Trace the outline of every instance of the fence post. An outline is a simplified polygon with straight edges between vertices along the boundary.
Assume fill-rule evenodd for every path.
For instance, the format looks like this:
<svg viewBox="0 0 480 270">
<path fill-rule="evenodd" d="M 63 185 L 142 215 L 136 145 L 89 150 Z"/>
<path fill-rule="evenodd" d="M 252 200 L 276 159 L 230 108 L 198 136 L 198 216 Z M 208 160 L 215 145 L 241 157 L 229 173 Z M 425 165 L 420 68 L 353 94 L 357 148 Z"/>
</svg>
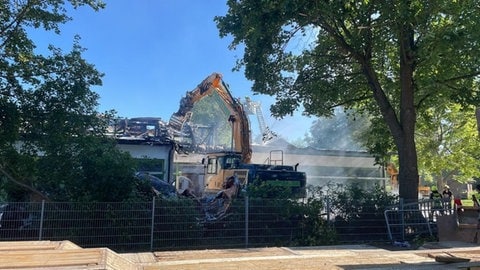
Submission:
<svg viewBox="0 0 480 270">
<path fill-rule="evenodd" d="M 245 197 L 245 248 L 248 248 L 249 244 L 249 198 L 247 194 Z"/>
<path fill-rule="evenodd" d="M 40 241 L 42 240 L 43 230 L 44 211 L 45 207 L 45 200 L 42 200 L 41 207 L 40 226 L 39 224 L 39 236 L 38 240 Z"/>
<path fill-rule="evenodd" d="M 326 199 L 326 208 L 327 224 L 330 226 L 331 225 L 330 220 L 330 215 L 331 211 L 330 200 L 329 196 L 326 196 L 325 201 Z"/>
<path fill-rule="evenodd" d="M 405 228 L 404 211 L 404 202 L 403 198 L 400 198 L 399 203 L 399 210 L 401 226 L 402 235 L 401 233 L 402 239 L 402 241 L 405 241 Z"/>
<path fill-rule="evenodd" d="M 154 237 L 154 230 L 155 212 L 155 197 L 152 197 L 152 210 L 151 221 L 150 244 L 150 251 L 153 251 Z"/>
</svg>

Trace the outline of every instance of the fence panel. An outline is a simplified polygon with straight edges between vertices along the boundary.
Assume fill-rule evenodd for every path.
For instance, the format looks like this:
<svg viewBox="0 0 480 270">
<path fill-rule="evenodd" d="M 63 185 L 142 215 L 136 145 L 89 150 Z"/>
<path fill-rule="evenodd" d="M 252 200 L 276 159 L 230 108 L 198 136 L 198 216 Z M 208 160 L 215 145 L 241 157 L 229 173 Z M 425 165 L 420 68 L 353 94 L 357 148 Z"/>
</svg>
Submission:
<svg viewBox="0 0 480 270">
<path fill-rule="evenodd" d="M 433 237 L 436 233 L 436 217 L 439 215 L 448 215 L 453 213 L 453 210 L 449 202 L 442 202 L 441 207 L 435 207 L 435 201 L 427 199 L 428 200 L 421 200 L 415 203 L 407 204 L 400 204 L 384 212 L 386 224 L 388 229 L 389 237 L 391 241 L 407 241 L 420 236 L 426 236 Z"/>
<path fill-rule="evenodd" d="M 118 251 L 127 250 L 150 250 L 151 214 L 151 203 L 128 203 L 50 203 L 46 204 L 43 222 L 43 238 L 51 240 L 62 240 L 67 239 L 83 247 L 93 247 L 104 246 Z"/>
<path fill-rule="evenodd" d="M 212 215 L 197 201 L 185 198 L 176 199 L 154 199 L 148 202 L 108 203 L 99 202 L 81 203 L 42 202 L 38 203 L 5 203 L 0 210 L 0 232 L 1 240 L 17 241 L 22 240 L 50 240 L 54 241 L 69 240 L 83 247 L 106 247 L 119 252 L 228 248 L 236 248 L 330 244 L 363 243 L 378 241 L 388 241 L 389 235 L 387 228 L 391 229 L 400 223 L 385 213 L 387 226 L 382 212 L 377 214 L 373 209 L 363 212 L 358 220 L 342 220 L 335 216 L 325 215 L 330 212 L 326 203 L 319 207 L 310 207 L 300 202 L 285 200 L 238 198 L 233 201 L 226 215 Z"/>
<path fill-rule="evenodd" d="M 20 241 L 39 240 L 40 228 L 38 217 L 40 217 L 42 203 L 9 202 L 11 203 L 5 203 L 0 205 L 0 230 L 0 240 Z"/>
</svg>

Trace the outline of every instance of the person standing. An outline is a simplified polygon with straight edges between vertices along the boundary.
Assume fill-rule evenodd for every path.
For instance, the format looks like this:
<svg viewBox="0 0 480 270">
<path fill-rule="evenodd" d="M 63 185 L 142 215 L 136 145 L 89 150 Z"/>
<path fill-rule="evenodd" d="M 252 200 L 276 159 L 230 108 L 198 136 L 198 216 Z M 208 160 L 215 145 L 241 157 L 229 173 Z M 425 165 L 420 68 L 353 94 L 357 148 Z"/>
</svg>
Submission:
<svg viewBox="0 0 480 270">
<path fill-rule="evenodd" d="M 453 196 L 453 195 L 448 185 L 446 184 L 445 183 L 444 188 L 442 194 L 443 198 L 446 199 L 447 199 L 451 200 Z"/>
<path fill-rule="evenodd" d="M 477 208 L 478 215 L 477 220 L 477 224 L 476 231 L 474 236 L 473 243 L 478 243 L 478 233 L 480 230 L 480 205 L 479 198 L 477 198 L 475 194 L 472 194 L 472 200 L 475 208 Z M 480 192 L 480 184 L 477 184 L 475 189 L 477 193 Z"/>
<path fill-rule="evenodd" d="M 444 205 L 444 210 L 445 208 L 448 212 L 449 211 L 452 209 L 452 205 L 453 195 L 451 191 L 449 186 L 446 183 L 442 192 L 443 201 Z"/>
<path fill-rule="evenodd" d="M 431 220 L 434 221 L 434 217 L 439 211 L 441 215 L 443 215 L 442 198 L 442 194 L 439 193 L 437 186 L 433 185 L 435 186 L 431 186 L 430 198 L 431 202 Z"/>
</svg>

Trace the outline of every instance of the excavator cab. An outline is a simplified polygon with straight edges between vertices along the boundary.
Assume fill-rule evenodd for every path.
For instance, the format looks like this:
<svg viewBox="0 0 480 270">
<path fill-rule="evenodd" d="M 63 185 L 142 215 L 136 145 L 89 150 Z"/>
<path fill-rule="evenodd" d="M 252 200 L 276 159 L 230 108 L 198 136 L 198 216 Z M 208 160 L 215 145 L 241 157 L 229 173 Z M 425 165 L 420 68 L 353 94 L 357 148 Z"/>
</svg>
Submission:
<svg viewBox="0 0 480 270">
<path fill-rule="evenodd" d="M 205 173 L 205 178 L 206 182 L 205 191 L 208 193 L 213 193 L 217 192 L 223 188 L 225 182 L 228 178 L 236 175 L 239 180 L 241 185 L 245 185 L 247 183 L 248 169 L 241 169 L 242 154 L 234 152 L 230 153 L 220 152 L 218 153 L 211 153 L 204 159 Z"/>
<path fill-rule="evenodd" d="M 228 156 L 220 157 L 219 158 L 219 163 L 223 169 L 235 169 L 239 168 L 240 160 L 241 162 L 241 157 L 238 155 L 226 155 Z"/>
</svg>

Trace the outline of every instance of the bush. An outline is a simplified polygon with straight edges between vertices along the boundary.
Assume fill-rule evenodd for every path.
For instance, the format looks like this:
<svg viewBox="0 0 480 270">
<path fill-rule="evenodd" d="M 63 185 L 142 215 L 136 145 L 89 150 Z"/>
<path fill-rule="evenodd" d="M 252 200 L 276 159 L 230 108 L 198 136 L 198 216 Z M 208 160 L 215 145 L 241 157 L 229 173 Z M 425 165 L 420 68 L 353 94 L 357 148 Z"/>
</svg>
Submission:
<svg viewBox="0 0 480 270">
<path fill-rule="evenodd" d="M 344 187 L 339 186 L 331 191 L 331 210 L 334 215 L 334 225 L 337 233 L 340 237 L 340 242 L 348 242 L 369 241 L 377 239 L 388 239 L 384 213 L 388 206 L 395 204 L 398 200 L 396 195 L 388 193 L 378 185 L 374 185 L 373 189 L 367 190 L 362 189 L 353 184 Z"/>
</svg>

